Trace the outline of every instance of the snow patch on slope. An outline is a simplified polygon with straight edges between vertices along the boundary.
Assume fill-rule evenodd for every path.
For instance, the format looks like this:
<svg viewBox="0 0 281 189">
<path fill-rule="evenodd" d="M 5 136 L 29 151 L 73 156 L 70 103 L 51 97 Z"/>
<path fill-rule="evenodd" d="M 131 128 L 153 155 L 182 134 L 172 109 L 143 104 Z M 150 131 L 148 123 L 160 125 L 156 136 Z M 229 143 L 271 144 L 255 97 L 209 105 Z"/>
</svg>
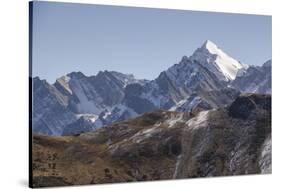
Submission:
<svg viewBox="0 0 281 189">
<path fill-rule="evenodd" d="M 169 111 L 175 111 L 179 108 L 186 103 L 186 99 L 184 99 L 180 101 L 175 105 L 170 108 Z"/>
<path fill-rule="evenodd" d="M 206 125 L 208 119 L 208 115 L 210 111 L 211 110 L 206 110 L 208 111 L 202 111 L 195 117 L 187 121 L 187 125 L 192 128 L 197 129 L 195 128 L 201 127 Z"/>
<path fill-rule="evenodd" d="M 146 139 L 151 137 L 156 133 L 160 131 L 159 127 L 162 125 L 159 123 L 155 124 L 153 127 L 146 129 L 142 130 L 138 132 L 131 137 L 130 136 L 130 140 L 132 140 L 134 142 L 139 143 Z"/>
<path fill-rule="evenodd" d="M 177 123 L 182 122 L 183 122 L 183 117 L 184 113 L 178 113 L 180 114 L 176 114 L 176 116 L 173 116 L 165 122 L 168 124 L 168 128 L 175 126 Z"/>
<path fill-rule="evenodd" d="M 85 93 L 86 93 L 84 90 L 83 83 L 82 83 L 78 80 L 77 79 L 73 79 L 71 83 L 71 87 L 74 94 L 75 93 L 79 101 L 79 103 L 77 103 L 77 106 L 78 112 L 85 113 L 90 113 L 97 114 L 101 113 L 101 109 L 98 108 L 95 102 L 89 99 Z"/>
<path fill-rule="evenodd" d="M 93 123 L 97 122 L 95 121 L 100 117 L 98 115 L 94 114 L 78 114 L 76 115 L 78 119 L 82 117 L 87 120 Z"/>
</svg>

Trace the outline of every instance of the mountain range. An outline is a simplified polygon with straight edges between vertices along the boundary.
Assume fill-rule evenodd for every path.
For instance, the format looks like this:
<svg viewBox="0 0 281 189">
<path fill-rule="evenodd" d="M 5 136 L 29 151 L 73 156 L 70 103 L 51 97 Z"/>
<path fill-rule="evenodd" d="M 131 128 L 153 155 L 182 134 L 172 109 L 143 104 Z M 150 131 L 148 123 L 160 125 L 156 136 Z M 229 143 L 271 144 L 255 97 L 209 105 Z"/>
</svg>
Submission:
<svg viewBox="0 0 281 189">
<path fill-rule="evenodd" d="M 205 110 L 211 110 L 225 107 L 229 105 L 242 93 L 254 93 L 271 94 L 271 60 L 267 61 L 261 66 L 254 66 L 243 64 L 227 54 L 213 42 L 207 40 L 200 48 L 196 49 L 194 53 L 189 57 L 183 56 L 179 63 L 173 65 L 169 68 L 161 72 L 158 77 L 152 80 L 137 79 L 131 74 L 125 74 L 113 71 L 100 71 L 97 75 L 91 76 L 86 76 L 81 72 L 73 72 L 58 78 L 54 84 L 50 84 L 45 80 L 41 80 L 38 76 L 32 79 L 33 102 L 32 113 L 32 128 L 34 133 L 49 135 L 73 135 L 96 130 L 106 125 L 134 118 L 147 112 L 151 112 L 161 110 L 165 111 L 188 112 L 196 113 Z"/>
</svg>

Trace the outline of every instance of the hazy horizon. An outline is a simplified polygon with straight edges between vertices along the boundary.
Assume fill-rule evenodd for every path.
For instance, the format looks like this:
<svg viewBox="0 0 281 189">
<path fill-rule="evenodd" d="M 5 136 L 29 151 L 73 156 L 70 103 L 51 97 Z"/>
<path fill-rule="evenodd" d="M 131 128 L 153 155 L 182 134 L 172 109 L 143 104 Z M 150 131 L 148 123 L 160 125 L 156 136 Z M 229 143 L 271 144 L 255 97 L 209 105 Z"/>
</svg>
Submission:
<svg viewBox="0 0 281 189">
<path fill-rule="evenodd" d="M 139 79 L 154 79 L 163 71 L 181 60 L 183 56 L 189 56 L 207 40 L 211 40 L 229 55 L 245 64 L 254 65 L 260 65 L 271 58 L 271 16 L 248 15 L 238 14 L 175 10 L 113 6 L 47 2 L 33 2 L 33 75 L 52 83 L 59 77 L 71 72 L 80 71 L 87 76 L 94 75 L 104 70 L 121 72 L 127 74 L 132 74 Z"/>
</svg>

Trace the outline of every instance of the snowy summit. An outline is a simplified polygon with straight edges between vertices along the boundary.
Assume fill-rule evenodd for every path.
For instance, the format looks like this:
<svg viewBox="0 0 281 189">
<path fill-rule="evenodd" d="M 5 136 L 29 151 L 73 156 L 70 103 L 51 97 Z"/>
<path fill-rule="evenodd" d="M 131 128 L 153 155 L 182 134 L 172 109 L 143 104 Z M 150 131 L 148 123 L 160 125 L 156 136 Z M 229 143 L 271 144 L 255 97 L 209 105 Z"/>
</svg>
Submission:
<svg viewBox="0 0 281 189">
<path fill-rule="evenodd" d="M 191 60 L 199 62 L 202 64 L 214 73 L 221 80 L 227 81 L 231 81 L 235 79 L 238 71 L 241 69 L 244 69 L 244 67 L 241 63 L 230 56 L 228 55 L 219 48 L 216 44 L 209 40 L 208 40 L 204 42 L 204 43 L 201 47 L 196 50 L 190 58 Z"/>
</svg>

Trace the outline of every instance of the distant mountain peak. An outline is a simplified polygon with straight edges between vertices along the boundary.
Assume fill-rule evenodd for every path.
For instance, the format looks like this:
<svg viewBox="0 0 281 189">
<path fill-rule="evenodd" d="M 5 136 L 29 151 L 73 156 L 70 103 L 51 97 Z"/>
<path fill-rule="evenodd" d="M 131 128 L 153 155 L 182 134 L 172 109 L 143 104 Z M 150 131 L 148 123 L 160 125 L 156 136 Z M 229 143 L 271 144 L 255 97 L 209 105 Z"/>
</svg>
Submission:
<svg viewBox="0 0 281 189">
<path fill-rule="evenodd" d="M 78 79 L 86 77 L 82 72 L 78 71 L 76 72 L 72 72 L 66 75 L 69 77 L 72 78 L 78 78 Z"/>
<path fill-rule="evenodd" d="M 38 76 L 37 76 L 33 78 L 33 81 L 41 81 L 40 77 Z"/>
<path fill-rule="evenodd" d="M 56 81 L 60 81 L 69 82 L 70 78 L 71 79 L 68 75 L 70 74 L 59 77 Z"/>
<path fill-rule="evenodd" d="M 271 59 L 267 61 L 262 65 L 265 67 L 271 67 L 272 65 L 272 60 Z"/>
<path fill-rule="evenodd" d="M 202 51 L 201 52 L 209 53 L 213 55 L 216 55 L 222 57 L 228 57 L 232 58 L 230 56 L 225 53 L 221 48 L 220 50 L 220 47 L 210 40 L 206 40 L 201 47 L 202 48 L 198 48 L 194 53 Z"/>
<path fill-rule="evenodd" d="M 209 40 L 206 40 L 202 46 L 201 48 L 203 48 L 207 50 L 211 53 L 213 54 L 217 54 L 219 51 L 220 50 L 218 46 L 213 42 Z"/>
<path fill-rule="evenodd" d="M 109 70 L 105 70 L 103 71 L 99 71 L 96 75 L 96 77 L 105 77 L 103 76 L 111 75 L 111 72 L 107 71 Z"/>
<path fill-rule="evenodd" d="M 181 60 L 181 62 L 187 62 L 189 60 L 187 56 L 183 56 Z"/>
<path fill-rule="evenodd" d="M 202 46 L 196 50 L 190 58 L 191 60 L 199 62 L 204 66 L 214 73 L 215 73 L 217 77 L 221 80 L 228 81 L 234 80 L 236 77 L 238 70 L 243 68 L 243 65 L 238 61 L 233 58 L 227 54 L 222 50 L 213 42 L 209 40 L 206 40 Z"/>
<path fill-rule="evenodd" d="M 37 76 L 33 78 L 33 84 L 37 84 L 40 83 L 45 85 L 49 85 L 49 84 L 46 79 L 42 79 L 38 76 Z"/>
</svg>

